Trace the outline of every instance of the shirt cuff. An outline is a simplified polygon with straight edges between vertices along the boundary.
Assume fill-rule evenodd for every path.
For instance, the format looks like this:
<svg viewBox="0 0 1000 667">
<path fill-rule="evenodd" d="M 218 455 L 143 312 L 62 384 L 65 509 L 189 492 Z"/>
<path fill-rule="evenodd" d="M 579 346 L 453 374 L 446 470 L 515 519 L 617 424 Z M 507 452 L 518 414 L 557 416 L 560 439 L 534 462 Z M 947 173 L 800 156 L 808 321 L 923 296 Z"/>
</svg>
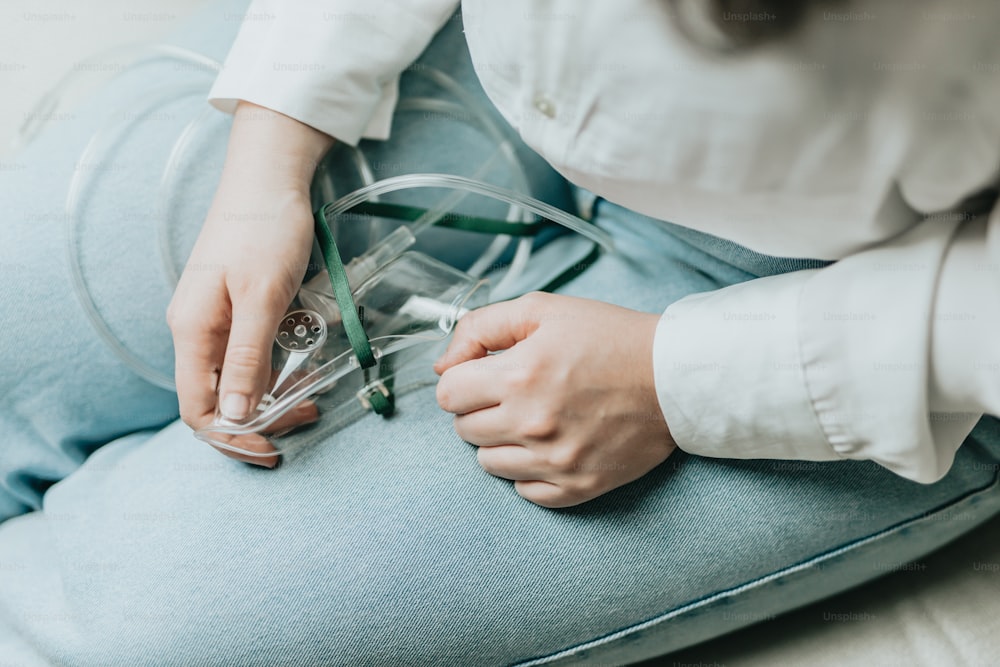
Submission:
<svg viewBox="0 0 1000 667">
<path fill-rule="evenodd" d="M 841 458 L 828 442 L 814 412 L 806 384 L 798 339 L 798 301 L 807 277 L 816 271 L 802 271 L 740 283 L 717 291 L 691 295 L 669 306 L 659 321 L 653 345 L 655 384 L 660 405 L 677 445 L 686 452 L 707 457 L 785 459 L 824 461 Z"/>
<path fill-rule="evenodd" d="M 352 146 L 362 138 L 387 139 L 397 98 L 399 74 L 418 57 L 457 6 L 456 0 L 367 0 L 363 3 L 353 0 L 256 0 L 249 8 L 246 19 L 209 94 L 209 102 L 222 111 L 231 113 L 241 99 L 285 114 Z"/>
<path fill-rule="evenodd" d="M 973 414 L 943 420 L 933 410 L 937 401 L 930 390 L 931 340 L 937 320 L 934 306 L 939 270 L 960 220 L 931 217 L 882 245 L 854 255 L 817 272 L 804 286 L 798 317 L 802 355 L 807 385 L 822 427 L 831 445 L 845 458 L 875 461 L 901 476 L 925 484 L 942 478 L 950 468 L 956 451 L 976 420 Z"/>
<path fill-rule="evenodd" d="M 903 477 L 926 484 L 939 480 L 949 470 L 956 450 L 977 420 L 978 413 L 936 412 L 962 403 L 929 385 L 955 386 L 955 372 L 970 381 L 966 358 L 935 360 L 939 382 L 931 383 L 931 331 L 946 335 L 938 320 L 967 300 L 951 298 L 935 305 L 937 279 L 958 221 L 929 219 L 882 245 L 843 259 L 826 268 L 762 278 L 680 300 L 665 310 L 654 339 L 654 376 L 661 409 L 679 447 L 693 454 L 732 458 L 843 459 L 872 460 Z"/>
</svg>

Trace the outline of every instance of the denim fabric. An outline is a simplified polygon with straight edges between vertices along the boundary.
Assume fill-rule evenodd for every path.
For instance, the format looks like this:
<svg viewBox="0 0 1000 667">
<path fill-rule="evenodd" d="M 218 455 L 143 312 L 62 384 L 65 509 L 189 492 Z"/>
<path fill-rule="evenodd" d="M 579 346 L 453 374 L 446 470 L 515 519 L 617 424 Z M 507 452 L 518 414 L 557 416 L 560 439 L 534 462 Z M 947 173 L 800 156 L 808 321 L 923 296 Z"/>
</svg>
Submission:
<svg viewBox="0 0 1000 667">
<path fill-rule="evenodd" d="M 429 386 L 400 396 L 395 418 L 366 417 L 273 471 L 237 464 L 198 441 L 177 420 L 176 397 L 134 376 L 92 331 L 70 287 L 62 203 L 75 159 L 103 116 L 147 80 L 179 80 L 195 74 L 160 63 L 124 75 L 61 127 L 54 128 L 16 159 L 20 167 L 0 173 L 5 234 L 0 249 L 0 354 L 5 371 L 0 377 L 0 588 L 0 665 L 417 665 L 618 664 L 664 653 L 760 619 L 747 609 L 776 613 L 846 588 L 932 549 L 994 514 L 999 504 L 994 485 L 1000 436 L 994 420 L 983 420 L 943 481 L 925 487 L 899 478 L 873 464 L 707 460 L 678 453 L 642 479 L 579 507 L 554 512 L 531 504 L 477 466 L 474 448 L 458 439 Z M 122 140 L 88 194 L 79 252 L 99 308 L 130 350 L 166 373 L 172 365 L 171 343 L 162 317 L 171 291 L 156 258 L 155 214 L 149 202 L 174 136 L 203 103 L 192 98 L 169 105 Z M 769 257 L 598 201 L 594 220 L 613 235 L 621 253 L 606 256 L 561 291 L 654 312 L 683 296 L 772 273 L 810 267 L 812 261 Z M 217 179 L 226 122 L 197 148 L 201 166 L 185 177 L 175 238 L 179 256 L 189 247 Z M 241 3 L 215 5 L 182 38 L 221 57 Z M 408 145 L 404 151 L 469 156 L 461 145 L 429 139 L 430 146 Z"/>
</svg>

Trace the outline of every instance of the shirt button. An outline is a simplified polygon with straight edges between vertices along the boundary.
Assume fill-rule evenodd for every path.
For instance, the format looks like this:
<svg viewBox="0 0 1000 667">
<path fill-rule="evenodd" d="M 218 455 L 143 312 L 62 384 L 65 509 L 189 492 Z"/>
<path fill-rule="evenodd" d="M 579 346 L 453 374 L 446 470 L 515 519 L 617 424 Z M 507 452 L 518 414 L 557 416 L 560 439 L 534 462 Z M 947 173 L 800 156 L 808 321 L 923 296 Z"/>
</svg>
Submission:
<svg viewBox="0 0 1000 667">
<path fill-rule="evenodd" d="M 545 116 L 549 118 L 554 118 L 556 115 L 556 108 L 553 102 L 541 95 L 537 95 L 534 100 L 534 107 Z"/>
</svg>

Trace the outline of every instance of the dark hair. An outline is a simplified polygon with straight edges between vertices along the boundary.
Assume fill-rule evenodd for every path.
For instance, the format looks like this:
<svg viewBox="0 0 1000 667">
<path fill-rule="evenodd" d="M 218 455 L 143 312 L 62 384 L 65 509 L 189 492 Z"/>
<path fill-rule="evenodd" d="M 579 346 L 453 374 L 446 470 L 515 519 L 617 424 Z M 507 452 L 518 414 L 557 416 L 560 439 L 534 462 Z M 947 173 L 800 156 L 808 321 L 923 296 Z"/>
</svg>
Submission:
<svg viewBox="0 0 1000 667">
<path fill-rule="evenodd" d="M 742 50 L 777 40 L 792 33 L 811 9 L 818 4 L 833 2 L 837 0 L 668 0 L 680 30 L 695 43 L 716 50 Z"/>
</svg>

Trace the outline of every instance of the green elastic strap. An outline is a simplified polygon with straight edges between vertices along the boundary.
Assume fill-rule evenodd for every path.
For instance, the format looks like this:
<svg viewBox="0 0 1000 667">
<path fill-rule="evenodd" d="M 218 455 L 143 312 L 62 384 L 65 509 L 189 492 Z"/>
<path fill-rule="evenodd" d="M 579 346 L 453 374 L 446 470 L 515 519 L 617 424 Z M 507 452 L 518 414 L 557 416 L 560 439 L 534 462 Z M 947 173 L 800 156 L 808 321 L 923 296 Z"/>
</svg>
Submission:
<svg viewBox="0 0 1000 667">
<path fill-rule="evenodd" d="M 473 232 L 520 237 L 537 235 L 543 228 L 557 224 L 547 219 L 530 222 L 513 222 L 462 214 L 448 213 L 437 222 L 436 226 Z M 405 220 L 413 223 L 427 213 L 428 209 L 412 206 L 382 202 L 362 202 L 353 207 L 350 212 L 378 217 Z M 595 243 L 588 255 L 541 287 L 539 291 L 552 292 L 568 283 L 580 275 L 594 263 L 601 254 L 601 247 Z"/>
<path fill-rule="evenodd" d="M 328 225 L 325 214 L 325 207 L 321 207 L 315 215 L 315 231 L 328 273 L 347 337 L 364 373 L 367 388 L 371 387 L 368 370 L 377 364 L 376 359 L 353 297 L 338 247 Z M 387 416 L 394 410 L 394 397 L 391 390 L 391 380 L 387 383 L 380 378 L 376 388 L 369 390 L 365 397 L 376 414 Z M 385 395 L 377 387 L 385 387 Z"/>
<path fill-rule="evenodd" d="M 589 268 L 599 257 L 602 251 L 601 246 L 595 242 L 589 253 L 578 262 L 562 272 L 538 290 L 544 292 L 552 292 L 569 283 Z"/>
<path fill-rule="evenodd" d="M 545 227 L 557 224 L 546 219 L 530 222 L 512 222 L 457 213 L 446 213 L 434 226 L 466 231 L 519 237 L 536 235 Z M 412 206 L 381 202 L 363 202 L 353 207 L 350 212 L 385 218 L 399 219 L 414 222 L 427 213 L 428 209 Z"/>
</svg>

